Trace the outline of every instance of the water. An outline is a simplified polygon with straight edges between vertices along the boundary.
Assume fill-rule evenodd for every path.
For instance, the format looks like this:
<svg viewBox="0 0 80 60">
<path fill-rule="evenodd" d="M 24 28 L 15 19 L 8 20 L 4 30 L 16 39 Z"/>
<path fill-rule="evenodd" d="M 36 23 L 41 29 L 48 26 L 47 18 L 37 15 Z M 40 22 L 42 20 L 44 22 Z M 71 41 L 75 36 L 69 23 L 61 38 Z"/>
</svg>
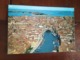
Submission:
<svg viewBox="0 0 80 60">
<path fill-rule="evenodd" d="M 43 41 L 41 45 L 36 49 L 34 53 L 40 53 L 53 52 L 51 51 L 55 50 L 55 46 L 59 47 L 59 42 L 55 42 L 58 40 L 58 35 L 54 36 L 51 31 L 50 32 L 49 30 L 45 32 L 43 37 Z M 54 45 L 53 43 L 54 41 Z"/>
<path fill-rule="evenodd" d="M 50 16 L 74 16 L 74 8 L 68 8 L 67 7 L 65 8 L 65 7 L 43 7 L 43 6 L 27 6 L 28 5 L 24 6 L 24 5 L 8 5 L 8 11 L 9 13 L 8 13 L 8 16 L 23 16 L 23 14 L 20 14 L 21 12 L 37 12 L 42 14 L 45 14 L 45 15 L 50 15 Z M 15 12 L 12 13 L 12 12 L 9 11 L 20 11 L 15 14 Z M 24 14 L 28 16 L 28 14 Z M 30 15 L 31 13 L 29 14 Z M 20 13 L 19 13 L 20 12 Z M 18 14 L 18 15 L 17 14 Z"/>
<path fill-rule="evenodd" d="M 74 12 L 72 11 L 53 11 L 41 10 L 27 10 L 29 9 L 25 10 L 21 9 L 22 10 L 14 9 L 9 9 L 8 12 L 8 16 L 32 16 L 32 13 L 37 13 L 50 16 L 63 16 L 61 17 L 66 16 L 74 16 Z"/>
</svg>

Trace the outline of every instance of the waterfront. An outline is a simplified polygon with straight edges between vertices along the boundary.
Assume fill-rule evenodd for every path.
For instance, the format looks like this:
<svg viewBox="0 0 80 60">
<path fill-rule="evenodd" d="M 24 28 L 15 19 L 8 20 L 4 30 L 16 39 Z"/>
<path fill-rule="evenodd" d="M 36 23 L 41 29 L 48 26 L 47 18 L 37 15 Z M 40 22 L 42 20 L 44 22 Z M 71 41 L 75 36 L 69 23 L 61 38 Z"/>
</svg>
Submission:
<svg viewBox="0 0 80 60">
<path fill-rule="evenodd" d="M 42 41 L 43 41 L 43 33 L 48 30 L 52 31 L 53 32 L 55 33 L 53 34 L 58 33 L 60 35 L 61 43 L 61 45 L 59 47 L 59 52 L 74 52 L 75 50 L 75 45 L 74 30 L 74 18 L 72 17 L 67 16 L 63 17 L 57 17 L 59 16 L 53 17 L 47 16 L 43 15 L 45 16 L 20 16 L 8 17 L 8 22 L 9 20 L 8 25 L 8 54 L 25 54 L 26 51 L 32 49 L 31 52 L 32 53 L 40 46 Z M 49 46 L 53 46 L 52 44 Z M 31 51 L 27 52 L 30 53 L 30 52 Z"/>
</svg>

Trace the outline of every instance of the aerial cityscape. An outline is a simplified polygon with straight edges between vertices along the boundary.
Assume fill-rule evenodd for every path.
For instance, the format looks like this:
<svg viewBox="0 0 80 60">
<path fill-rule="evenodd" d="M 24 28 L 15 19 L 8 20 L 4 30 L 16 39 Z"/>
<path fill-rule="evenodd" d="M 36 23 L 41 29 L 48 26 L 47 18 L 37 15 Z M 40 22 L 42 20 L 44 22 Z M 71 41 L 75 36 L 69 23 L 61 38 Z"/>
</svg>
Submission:
<svg viewBox="0 0 80 60">
<path fill-rule="evenodd" d="M 25 16 L 21 16 L 23 17 L 9 17 L 9 19 L 13 20 L 8 23 L 9 24 L 8 27 L 9 32 L 8 30 L 9 36 L 8 34 L 9 38 L 8 36 L 9 40 L 7 41 L 10 43 L 9 46 L 10 50 L 13 51 L 15 51 L 15 53 L 18 53 L 16 49 L 20 49 L 18 50 L 21 51 L 24 53 L 27 49 L 32 47 L 35 48 L 39 45 L 40 45 L 43 39 L 42 35 L 43 35 L 45 31 L 49 30 L 54 31 L 56 30 L 56 32 L 53 32 L 56 34 L 57 32 L 60 36 L 61 42 L 60 48 L 59 46 L 59 51 L 63 52 L 70 51 L 75 51 L 74 48 L 74 42 L 75 44 L 74 39 L 74 31 L 73 33 L 74 29 L 74 23 L 73 25 L 74 21 L 72 19 L 74 18 L 70 17 L 64 17 L 64 18 L 62 17 L 54 17 L 50 18 L 49 16 L 49 18 L 45 16 L 39 16 L 41 17 L 37 16 L 32 16 L 34 17 L 30 16 L 32 17 Z M 63 19 L 65 18 L 65 20 Z M 11 49 L 12 47 L 12 50 Z"/>
<path fill-rule="evenodd" d="M 51 16 L 43 13 L 37 12 L 28 12 L 27 11 L 28 15 L 16 16 L 17 15 L 13 16 L 10 16 L 9 14 L 8 19 L 8 54 L 20 54 L 35 53 L 50 53 L 54 52 L 52 53 L 57 52 L 73 52 L 77 51 L 75 49 L 75 38 L 74 33 L 75 35 L 74 30 L 75 30 L 74 23 L 74 17 L 72 16 Z M 24 11 L 23 14 L 25 13 Z M 10 12 L 11 14 L 11 11 Z"/>
</svg>

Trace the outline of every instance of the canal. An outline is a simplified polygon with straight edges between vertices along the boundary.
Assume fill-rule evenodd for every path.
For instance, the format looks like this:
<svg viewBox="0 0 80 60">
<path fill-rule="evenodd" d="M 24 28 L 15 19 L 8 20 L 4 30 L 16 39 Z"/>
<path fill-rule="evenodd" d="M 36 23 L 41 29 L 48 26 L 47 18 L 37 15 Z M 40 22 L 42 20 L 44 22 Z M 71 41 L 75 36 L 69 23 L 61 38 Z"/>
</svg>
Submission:
<svg viewBox="0 0 80 60">
<path fill-rule="evenodd" d="M 41 53 L 52 52 L 54 50 L 58 51 L 59 43 L 59 39 L 60 37 L 58 35 L 54 36 L 52 32 L 49 30 L 48 30 L 44 32 L 43 37 L 43 41 L 39 47 L 33 52 L 36 53 Z"/>
</svg>

